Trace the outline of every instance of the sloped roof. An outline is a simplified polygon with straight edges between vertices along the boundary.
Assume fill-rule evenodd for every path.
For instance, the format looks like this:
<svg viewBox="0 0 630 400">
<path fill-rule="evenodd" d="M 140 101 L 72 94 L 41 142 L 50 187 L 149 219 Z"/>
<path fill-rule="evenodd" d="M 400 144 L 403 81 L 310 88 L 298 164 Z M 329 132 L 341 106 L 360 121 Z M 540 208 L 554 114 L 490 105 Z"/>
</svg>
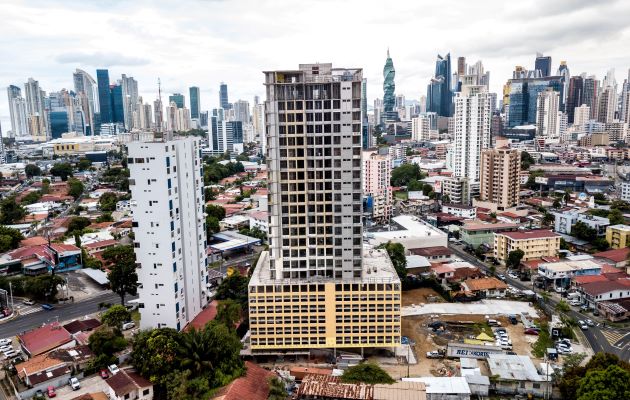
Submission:
<svg viewBox="0 0 630 400">
<path fill-rule="evenodd" d="M 228 385 L 220 389 L 211 400 L 267 400 L 269 393 L 269 388 L 267 381 L 275 375 L 273 372 L 266 370 L 251 362 L 248 361 L 245 363 L 247 370 L 245 375 L 235 380 Z"/>
<path fill-rule="evenodd" d="M 471 279 L 467 279 L 463 284 L 471 291 L 475 291 L 493 289 L 507 289 L 507 284 L 494 277 L 486 277 L 488 278 Z"/>
<path fill-rule="evenodd" d="M 601 252 L 593 254 L 594 257 L 604 258 L 613 261 L 616 263 L 626 261 L 630 252 L 630 248 L 620 248 L 618 249 L 614 249 Z"/>
<path fill-rule="evenodd" d="M 17 336 L 23 346 L 31 356 L 41 354 L 61 346 L 71 341 L 72 339 L 70 333 L 57 322 L 54 322 L 49 324 Z"/>
</svg>

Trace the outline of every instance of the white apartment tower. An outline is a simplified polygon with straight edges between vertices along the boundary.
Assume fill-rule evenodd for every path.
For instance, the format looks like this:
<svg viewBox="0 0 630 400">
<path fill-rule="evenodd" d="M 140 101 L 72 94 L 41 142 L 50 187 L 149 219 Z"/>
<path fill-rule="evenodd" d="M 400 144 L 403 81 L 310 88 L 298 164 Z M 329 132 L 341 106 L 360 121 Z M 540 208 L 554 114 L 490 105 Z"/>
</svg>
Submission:
<svg viewBox="0 0 630 400">
<path fill-rule="evenodd" d="M 134 244 L 137 263 L 137 271 L 140 284 L 139 295 L 141 318 L 141 329 L 168 327 L 181 330 L 207 305 L 207 263 L 202 170 L 199 139 L 189 137 L 165 142 L 132 142 L 128 144 L 128 164 L 130 171 L 130 186 L 132 194 L 133 229 L 135 236 Z"/>
<path fill-rule="evenodd" d="M 583 127 L 587 124 L 590 119 L 590 108 L 588 105 L 584 104 L 580 106 L 575 108 L 574 117 L 574 126 L 578 126 Z"/>
<path fill-rule="evenodd" d="M 617 94 L 614 86 L 605 86 L 602 91 L 599 98 L 598 111 L 598 122 L 607 123 L 613 122 L 615 118 L 615 112 L 617 109 Z"/>
<path fill-rule="evenodd" d="M 453 117 L 454 133 L 453 162 L 454 176 L 467 179 L 470 184 L 478 183 L 480 179 L 480 160 L 482 150 L 490 146 L 491 107 L 489 94 L 484 86 L 476 85 L 474 86 L 463 86 L 462 91 L 454 94 L 455 112 Z"/>
<path fill-rule="evenodd" d="M 560 94 L 549 87 L 548 89 L 539 93 L 537 100 L 536 127 L 536 136 L 548 139 L 559 139 L 560 135 Z"/>
<path fill-rule="evenodd" d="M 420 115 L 412 119 L 412 140 L 417 141 L 427 141 L 434 140 L 438 138 L 438 134 L 437 130 L 431 130 L 431 118 L 426 115 Z"/>
</svg>

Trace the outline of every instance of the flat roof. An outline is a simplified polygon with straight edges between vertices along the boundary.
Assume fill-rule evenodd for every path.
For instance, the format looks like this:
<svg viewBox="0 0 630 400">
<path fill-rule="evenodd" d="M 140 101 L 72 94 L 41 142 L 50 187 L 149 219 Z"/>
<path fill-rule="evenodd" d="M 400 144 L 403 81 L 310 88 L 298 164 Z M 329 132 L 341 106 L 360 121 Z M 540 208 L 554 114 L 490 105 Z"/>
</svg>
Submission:
<svg viewBox="0 0 630 400">
<path fill-rule="evenodd" d="M 227 251 L 249 246 L 252 245 L 260 244 L 261 240 L 257 238 L 241 234 L 235 231 L 225 231 L 213 234 L 213 238 L 217 239 L 221 241 L 220 243 L 209 244 L 209 247 L 214 250 L 221 251 Z"/>
<path fill-rule="evenodd" d="M 505 380 L 528 381 L 533 381 L 535 382 L 544 381 L 543 377 L 539 375 L 530 357 L 521 355 L 495 354 L 490 354 L 487 360 L 492 376 L 497 376 L 501 379 Z"/>
<path fill-rule="evenodd" d="M 446 236 L 446 233 L 420 220 L 418 217 L 410 215 L 400 215 L 392 219 L 401 229 L 385 231 L 369 231 L 368 233 L 374 237 L 384 240 L 390 240 L 395 241 L 399 239 L 412 238 L 410 237 Z"/>
<path fill-rule="evenodd" d="M 100 285 L 105 285 L 109 284 L 109 281 L 105 272 L 97 269 L 85 268 L 80 271 L 95 281 Z"/>
<path fill-rule="evenodd" d="M 471 394 L 471 390 L 465 377 L 415 377 L 413 378 L 402 378 L 402 382 L 419 382 L 425 384 L 427 394 Z"/>
<path fill-rule="evenodd" d="M 506 236 L 514 240 L 519 240 L 540 239 L 561 237 L 556 233 L 549 230 L 532 230 L 528 231 L 524 231 L 504 232 L 498 233 L 498 234 Z"/>
<path fill-rule="evenodd" d="M 582 260 L 578 261 L 564 261 L 548 263 L 542 263 L 538 265 L 538 269 L 542 269 L 555 272 L 566 272 L 583 270 L 596 269 L 601 269 L 601 265 L 591 260 Z"/>
</svg>

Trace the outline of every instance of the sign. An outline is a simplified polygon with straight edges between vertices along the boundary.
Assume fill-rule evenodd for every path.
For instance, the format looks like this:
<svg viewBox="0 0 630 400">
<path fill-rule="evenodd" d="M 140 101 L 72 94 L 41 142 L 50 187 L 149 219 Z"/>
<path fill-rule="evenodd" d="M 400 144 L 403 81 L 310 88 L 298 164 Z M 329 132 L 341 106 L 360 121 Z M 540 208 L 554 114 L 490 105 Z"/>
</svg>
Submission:
<svg viewBox="0 0 630 400">
<path fill-rule="evenodd" d="M 546 177 L 535 177 L 535 183 L 546 185 L 548 184 L 548 178 Z"/>
<path fill-rule="evenodd" d="M 447 346 L 447 357 L 452 358 L 467 358 L 484 359 L 488 358 L 490 354 L 504 354 L 503 350 L 497 346 L 492 346 L 460 343 L 454 342 L 450 342 Z"/>
</svg>

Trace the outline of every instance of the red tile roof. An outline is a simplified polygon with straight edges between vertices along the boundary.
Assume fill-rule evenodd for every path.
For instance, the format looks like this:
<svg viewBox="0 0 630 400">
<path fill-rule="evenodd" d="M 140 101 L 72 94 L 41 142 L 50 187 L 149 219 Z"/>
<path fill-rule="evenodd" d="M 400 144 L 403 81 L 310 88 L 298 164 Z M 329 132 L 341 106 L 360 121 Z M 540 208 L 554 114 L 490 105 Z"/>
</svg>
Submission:
<svg viewBox="0 0 630 400">
<path fill-rule="evenodd" d="M 136 373 L 125 370 L 121 370 L 106 380 L 106 382 L 112 389 L 118 397 L 123 397 L 127 394 L 145 388 L 152 387 L 152 384 L 147 380 Z"/>
<path fill-rule="evenodd" d="M 606 276 L 602 275 L 586 275 L 582 276 L 578 276 L 573 278 L 572 280 L 575 284 L 580 285 L 582 285 L 595 282 L 608 282 L 609 280 Z"/>
<path fill-rule="evenodd" d="M 621 283 L 621 280 L 613 281 L 605 280 L 607 281 L 593 282 L 582 285 L 582 290 L 586 293 L 592 296 L 596 296 L 617 290 L 626 290 L 630 285 L 630 281 L 625 284 Z"/>
<path fill-rule="evenodd" d="M 440 246 L 435 246 L 431 247 L 422 248 L 414 249 L 410 249 L 410 252 L 415 255 L 426 256 L 424 257 L 444 256 L 448 256 L 452 254 L 452 251 L 446 247 Z"/>
<path fill-rule="evenodd" d="M 20 246 L 22 247 L 37 246 L 44 245 L 48 243 L 47 239 L 41 236 L 34 236 L 36 237 L 32 237 L 24 239 L 20 242 Z"/>
<path fill-rule="evenodd" d="M 561 236 L 549 230 L 532 230 L 530 231 L 525 231 L 503 232 L 497 234 L 506 236 L 514 240 L 542 239 L 545 238 L 555 238 Z"/>
<path fill-rule="evenodd" d="M 217 314 L 217 310 L 218 302 L 214 299 L 209 305 L 196 316 L 193 320 L 189 322 L 185 329 L 191 329 L 193 328 L 198 329 L 202 329 L 207 323 L 211 321 L 215 318 Z"/>
<path fill-rule="evenodd" d="M 239 378 L 228 385 L 220 389 L 215 396 L 210 399 L 214 400 L 267 400 L 269 393 L 269 389 L 268 380 L 275 375 L 273 372 L 266 370 L 251 362 L 245 362 L 247 370 L 245 376 Z"/>
<path fill-rule="evenodd" d="M 623 261 L 627 260 L 628 256 L 630 252 L 630 248 L 622 248 L 618 249 L 614 249 L 601 252 L 593 254 L 594 257 L 598 257 L 607 259 L 617 263 L 623 262 Z"/>
<path fill-rule="evenodd" d="M 109 239 L 107 240 L 103 240 L 95 242 L 89 243 L 82 246 L 86 248 L 87 249 L 99 249 L 107 247 L 114 246 L 118 244 L 118 241 L 114 239 Z"/>
<path fill-rule="evenodd" d="M 27 352 L 32 356 L 38 355 L 54 349 L 68 343 L 72 340 L 70 333 L 57 322 L 54 322 L 17 336 L 18 338 Z"/>
</svg>

